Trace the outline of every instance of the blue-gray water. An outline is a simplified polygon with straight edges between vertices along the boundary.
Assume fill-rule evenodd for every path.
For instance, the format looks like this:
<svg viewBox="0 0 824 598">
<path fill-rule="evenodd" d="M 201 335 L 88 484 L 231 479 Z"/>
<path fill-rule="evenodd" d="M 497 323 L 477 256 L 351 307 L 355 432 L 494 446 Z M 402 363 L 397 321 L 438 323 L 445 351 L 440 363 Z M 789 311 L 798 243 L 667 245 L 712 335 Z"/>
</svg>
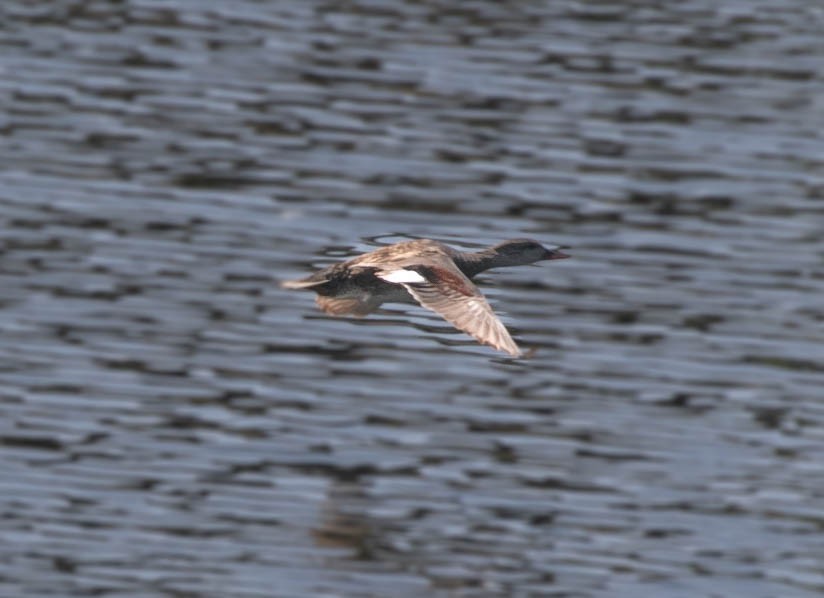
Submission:
<svg viewBox="0 0 824 598">
<path fill-rule="evenodd" d="M 824 11 L 810 0 L 595 2 L 212 1 L 36 2 L 7 0 L 0 7 L 0 595 L 4 597 L 323 597 L 814 598 L 824 593 Z M 282 291 L 276 282 L 381 244 L 414 236 L 435 237 L 465 248 L 522 235 L 573 246 L 574 260 L 485 274 L 482 287 L 522 346 L 538 350 L 529 361 L 502 358 L 416 306 L 397 305 L 364 320 L 329 319 L 316 310 L 310 294 Z"/>
</svg>

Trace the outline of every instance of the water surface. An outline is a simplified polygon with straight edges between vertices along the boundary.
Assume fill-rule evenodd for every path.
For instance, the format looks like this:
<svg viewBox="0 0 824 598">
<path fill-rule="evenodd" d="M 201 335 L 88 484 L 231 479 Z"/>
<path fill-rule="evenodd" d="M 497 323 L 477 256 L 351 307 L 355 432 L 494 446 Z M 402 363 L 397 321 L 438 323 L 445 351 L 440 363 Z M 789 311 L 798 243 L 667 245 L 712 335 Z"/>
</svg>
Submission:
<svg viewBox="0 0 824 598">
<path fill-rule="evenodd" d="M 176 2 L 4 4 L 0 10 L 0 442 L 0 593 L 4 596 L 304 596 L 811 597 L 823 592 L 824 320 L 822 10 L 807 1 L 729 3 L 513 2 L 432 3 Z M 365 320 L 331 319 L 316 311 L 310 295 L 279 290 L 277 282 L 387 242 L 429 236 L 466 248 L 524 235 L 573 246 L 574 260 L 484 274 L 482 288 L 522 346 L 537 349 L 530 360 L 513 360 L 480 346 L 420 307 L 396 304 Z"/>
</svg>

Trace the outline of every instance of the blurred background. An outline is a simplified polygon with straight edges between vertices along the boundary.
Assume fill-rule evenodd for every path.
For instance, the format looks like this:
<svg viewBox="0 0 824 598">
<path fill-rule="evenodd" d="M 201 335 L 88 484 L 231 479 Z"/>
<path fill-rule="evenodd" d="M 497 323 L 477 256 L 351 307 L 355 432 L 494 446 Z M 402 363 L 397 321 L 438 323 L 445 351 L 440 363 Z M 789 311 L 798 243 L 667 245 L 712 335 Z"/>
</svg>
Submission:
<svg viewBox="0 0 824 598">
<path fill-rule="evenodd" d="M 824 593 L 824 220 L 824 6 L 807 0 L 689 1 L 429 1 L 5 0 L 0 12 L 0 596 L 349 597 L 476 596 L 814 598 Z M 537 351 L 528 361 L 503 358 L 416 305 L 394 305 L 364 320 L 330 319 L 315 309 L 312 294 L 282 291 L 278 281 L 409 236 L 430 237 L 465 249 L 523 236 L 572 246 L 575 259 L 485 274 L 480 285 L 521 345 Z"/>
</svg>

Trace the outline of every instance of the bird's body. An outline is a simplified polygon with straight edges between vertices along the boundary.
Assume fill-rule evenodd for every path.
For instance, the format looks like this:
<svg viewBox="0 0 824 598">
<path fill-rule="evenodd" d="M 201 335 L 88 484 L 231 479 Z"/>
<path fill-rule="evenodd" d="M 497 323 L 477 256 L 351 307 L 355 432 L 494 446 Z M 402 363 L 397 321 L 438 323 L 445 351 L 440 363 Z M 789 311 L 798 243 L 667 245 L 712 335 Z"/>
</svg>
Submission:
<svg viewBox="0 0 824 598">
<path fill-rule="evenodd" d="M 347 315 L 364 316 L 372 312 L 385 302 L 414 301 L 437 313 L 457 328 L 471 335 L 479 341 L 516 356 L 522 353 L 471 279 L 480 272 L 497 267 L 529 264 L 538 261 L 569 257 L 557 247 L 548 249 L 533 240 L 519 239 L 504 242 L 479 252 L 461 252 L 435 240 L 419 239 L 393 244 L 328 267 L 302 280 L 283 282 L 283 288 L 313 290 L 318 294 L 316 301 L 324 312 L 338 316 Z"/>
</svg>

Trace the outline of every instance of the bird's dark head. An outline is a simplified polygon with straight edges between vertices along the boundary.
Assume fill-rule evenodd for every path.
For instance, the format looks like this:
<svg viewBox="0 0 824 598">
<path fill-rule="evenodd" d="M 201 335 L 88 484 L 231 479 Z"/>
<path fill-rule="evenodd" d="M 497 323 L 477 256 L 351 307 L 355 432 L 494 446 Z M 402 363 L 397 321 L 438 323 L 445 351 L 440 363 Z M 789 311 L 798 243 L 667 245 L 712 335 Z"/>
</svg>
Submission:
<svg viewBox="0 0 824 598">
<path fill-rule="evenodd" d="M 513 239 L 502 242 L 494 247 L 495 253 L 499 256 L 501 260 L 515 264 L 528 264 L 544 260 L 552 260 L 569 258 L 570 256 L 561 250 L 568 248 L 564 246 L 555 246 L 545 247 L 535 240 L 529 239 Z"/>
</svg>

